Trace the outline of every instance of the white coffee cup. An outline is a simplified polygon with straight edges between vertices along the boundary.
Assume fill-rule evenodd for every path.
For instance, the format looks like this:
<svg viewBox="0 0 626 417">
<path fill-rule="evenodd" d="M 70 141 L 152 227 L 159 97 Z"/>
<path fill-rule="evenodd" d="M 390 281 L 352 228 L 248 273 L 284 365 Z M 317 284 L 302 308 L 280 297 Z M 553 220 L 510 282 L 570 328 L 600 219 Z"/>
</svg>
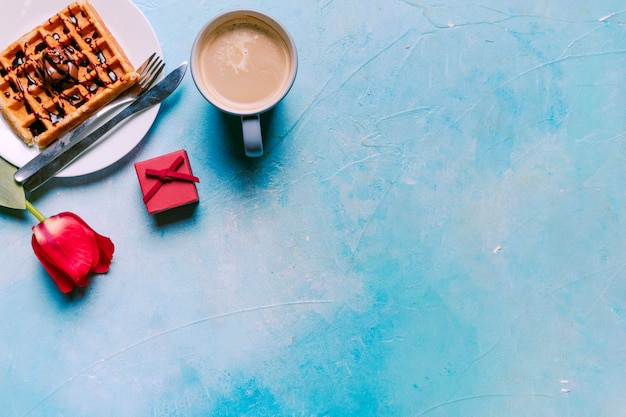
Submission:
<svg viewBox="0 0 626 417">
<path fill-rule="evenodd" d="M 200 31 L 193 44 L 190 61 L 193 80 L 201 94 L 213 105 L 223 112 L 241 117 L 244 148 L 247 156 L 255 157 L 263 155 L 263 144 L 260 121 L 260 115 L 273 107 L 282 100 L 291 88 L 295 80 L 298 64 L 297 52 L 294 41 L 284 26 L 270 16 L 259 11 L 243 9 L 231 11 L 218 16 L 205 25 Z"/>
</svg>

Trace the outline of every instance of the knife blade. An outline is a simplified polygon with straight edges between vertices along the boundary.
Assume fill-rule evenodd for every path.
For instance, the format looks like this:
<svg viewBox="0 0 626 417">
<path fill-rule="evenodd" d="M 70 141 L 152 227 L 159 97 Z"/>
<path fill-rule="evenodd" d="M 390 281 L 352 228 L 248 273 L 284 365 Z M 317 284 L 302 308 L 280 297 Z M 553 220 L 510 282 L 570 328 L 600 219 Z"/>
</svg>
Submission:
<svg viewBox="0 0 626 417">
<path fill-rule="evenodd" d="M 184 62 L 162 80 L 117 114 L 94 131 L 83 137 L 57 147 L 47 153 L 44 151 L 30 162 L 35 168 L 30 175 L 25 177 L 17 171 L 14 176 L 15 180 L 22 183 L 25 191 L 32 191 L 45 183 L 57 173 L 76 159 L 105 134 L 125 119 L 134 114 L 161 102 L 176 90 L 183 78 L 187 68 L 187 62 Z"/>
</svg>

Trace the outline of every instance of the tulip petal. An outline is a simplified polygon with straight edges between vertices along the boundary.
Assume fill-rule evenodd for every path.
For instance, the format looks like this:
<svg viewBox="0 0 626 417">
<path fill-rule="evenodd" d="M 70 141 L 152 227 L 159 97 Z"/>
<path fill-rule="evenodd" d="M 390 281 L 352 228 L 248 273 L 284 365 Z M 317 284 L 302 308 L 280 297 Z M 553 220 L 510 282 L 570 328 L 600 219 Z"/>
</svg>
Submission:
<svg viewBox="0 0 626 417">
<path fill-rule="evenodd" d="M 110 238 L 97 234 L 99 233 L 93 232 L 96 238 L 97 244 L 99 251 L 99 261 L 97 265 L 92 269 L 93 272 L 98 273 L 104 273 L 108 271 L 111 263 L 114 250 L 114 245 Z"/>
<path fill-rule="evenodd" d="M 50 263 L 42 250 L 39 245 L 34 235 L 33 234 L 32 241 L 32 246 L 36 256 L 40 261 L 44 268 L 53 279 L 59 288 L 63 293 L 68 293 L 74 289 L 75 285 L 74 281 L 66 274 L 55 266 L 54 264 Z"/>
<path fill-rule="evenodd" d="M 76 286 L 81 287 L 85 287 L 87 286 L 89 281 L 88 277 L 84 277 L 84 278 L 76 282 Z"/>
<path fill-rule="evenodd" d="M 34 235 L 45 258 L 51 264 L 56 268 L 66 273 L 75 283 L 85 278 L 90 271 L 94 262 L 94 255 L 99 256 L 93 233 L 71 217 L 58 215 L 50 217 L 33 228 Z"/>
<path fill-rule="evenodd" d="M 97 273 L 103 273 L 108 272 L 114 251 L 114 245 L 110 238 L 99 234 L 88 225 L 84 220 L 74 213 L 67 212 L 62 213 L 62 215 L 70 216 L 79 222 L 95 236 L 98 252 L 97 256 L 94 256 L 94 262 L 91 271 Z"/>
</svg>

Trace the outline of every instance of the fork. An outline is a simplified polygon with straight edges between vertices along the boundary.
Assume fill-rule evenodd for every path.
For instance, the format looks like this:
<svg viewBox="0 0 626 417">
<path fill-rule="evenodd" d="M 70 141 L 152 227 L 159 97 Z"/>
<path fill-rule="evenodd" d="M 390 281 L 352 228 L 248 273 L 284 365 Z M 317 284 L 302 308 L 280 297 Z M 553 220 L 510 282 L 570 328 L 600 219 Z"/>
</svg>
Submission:
<svg viewBox="0 0 626 417">
<path fill-rule="evenodd" d="M 139 74 L 139 80 L 132 86 L 123 92 L 110 102 L 87 119 L 77 127 L 62 136 L 58 139 L 62 142 L 78 136 L 89 126 L 113 110 L 131 102 L 150 88 L 163 70 L 165 65 L 162 59 L 156 53 L 152 53 L 137 70 Z"/>
<path fill-rule="evenodd" d="M 97 121 L 102 120 L 106 114 L 117 108 L 130 103 L 149 89 L 158 78 L 165 66 L 163 61 L 155 52 L 146 59 L 146 61 L 136 70 L 139 74 L 139 80 L 131 87 L 123 92 L 77 127 L 61 136 L 55 142 L 44 149 L 38 155 L 14 173 L 14 178 L 18 183 L 22 183 L 30 177 L 44 164 L 56 155 L 58 151 L 66 146 Z"/>
</svg>

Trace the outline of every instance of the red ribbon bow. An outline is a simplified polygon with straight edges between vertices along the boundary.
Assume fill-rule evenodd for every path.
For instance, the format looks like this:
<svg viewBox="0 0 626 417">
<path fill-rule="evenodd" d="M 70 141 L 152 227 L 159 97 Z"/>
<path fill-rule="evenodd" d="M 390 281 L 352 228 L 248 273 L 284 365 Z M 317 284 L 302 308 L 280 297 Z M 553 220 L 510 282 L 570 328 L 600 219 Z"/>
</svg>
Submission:
<svg viewBox="0 0 626 417">
<path fill-rule="evenodd" d="M 181 155 L 166 169 L 157 170 L 155 169 L 146 169 L 145 174 L 147 176 L 158 178 L 160 181 L 154 184 L 152 188 L 144 195 L 143 200 L 146 204 L 166 182 L 176 181 L 199 182 L 198 177 L 188 174 L 177 172 L 177 169 L 184 163 L 184 159 Z"/>
</svg>

